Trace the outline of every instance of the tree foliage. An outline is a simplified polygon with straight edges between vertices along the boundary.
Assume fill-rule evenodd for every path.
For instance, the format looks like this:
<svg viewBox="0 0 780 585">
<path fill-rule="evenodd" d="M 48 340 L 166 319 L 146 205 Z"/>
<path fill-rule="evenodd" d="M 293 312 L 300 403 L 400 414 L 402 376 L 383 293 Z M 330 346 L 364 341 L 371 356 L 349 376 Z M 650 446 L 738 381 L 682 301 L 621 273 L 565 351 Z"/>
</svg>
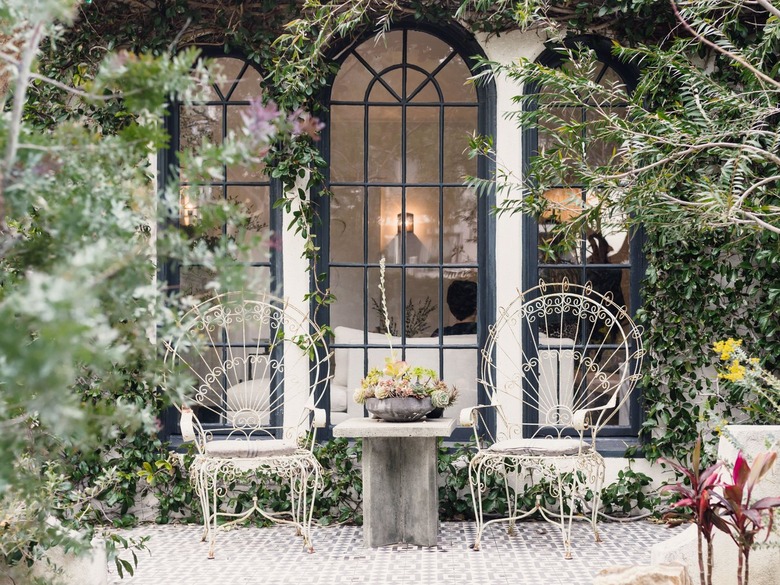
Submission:
<svg viewBox="0 0 780 585">
<path fill-rule="evenodd" d="M 38 65 L 42 46 L 62 43 L 63 26 L 73 23 L 77 3 L 64 0 L 10 1 L 0 7 L 3 44 L 0 54 L 8 91 L 1 96 L 0 147 L 4 156 L 0 162 L 0 321 L 0 523 L 0 550 L 11 562 L 35 556 L 38 549 L 73 537 L 64 527 L 91 516 L 89 509 L 127 487 L 125 479 L 136 473 L 120 461 L 111 467 L 95 468 L 89 482 L 77 486 L 78 470 L 112 448 L 153 450 L 158 414 L 180 388 L 168 387 L 169 394 L 160 394 L 160 377 L 163 367 L 157 341 L 175 331 L 178 312 L 192 302 L 156 280 L 156 270 L 163 262 L 207 266 L 216 276 L 209 286 L 216 289 L 241 289 L 249 278 L 236 258 L 264 244 L 259 238 L 247 237 L 249 212 L 223 201 L 201 201 L 199 225 L 186 232 L 178 228 L 178 185 L 173 181 L 159 194 L 149 162 L 168 141 L 161 121 L 172 95 L 188 103 L 211 76 L 195 49 L 151 56 L 120 51 L 108 54 L 77 86 L 47 76 Z M 219 176 L 225 163 L 258 164 L 272 145 L 292 144 L 296 131 L 312 130 L 296 115 L 290 117 L 254 101 L 245 113 L 246 128 L 218 145 L 203 144 L 197 151 L 181 153 L 191 181 Z M 40 117 L 49 103 L 37 109 L 31 100 L 41 96 L 61 101 L 68 114 Z M 122 122 L 108 132 L 94 120 L 121 112 Z M 225 224 L 238 238 L 204 238 Z M 49 522 L 58 517 L 64 525 Z"/>
<path fill-rule="evenodd" d="M 557 124 L 556 143 L 534 162 L 530 184 L 502 177 L 521 196 L 507 211 L 541 212 L 547 203 L 538 196 L 546 186 L 572 174 L 596 196 L 598 205 L 577 219 L 584 224 L 600 210 L 615 209 L 645 226 L 648 268 L 642 313 L 650 356 L 645 385 L 647 454 L 685 456 L 703 419 L 724 414 L 744 399 L 735 388 L 720 387 L 701 371 L 710 361 L 709 345 L 717 338 L 742 337 L 753 355 L 764 355 L 771 370 L 780 359 L 775 309 L 780 293 L 780 245 L 773 226 L 777 225 L 778 16 L 776 2 L 691 2 L 679 5 L 684 25 L 672 32 L 674 13 L 667 0 L 485 2 L 481 0 L 361 0 L 353 2 L 198 2 L 191 0 L 95 0 L 90 3 L 9 0 L 0 5 L 0 17 L 8 40 L 0 51 L 0 60 L 15 80 L 3 98 L 0 143 L 3 152 L 0 316 L 7 325 L 0 333 L 0 501 L 26 499 L 33 515 L 18 543 L 54 537 L 40 522 L 59 506 L 82 506 L 94 497 L 121 518 L 138 488 L 134 468 L 149 464 L 168 513 L 187 508 L 189 496 L 176 469 L 168 473 L 164 446 L 154 439 L 154 416 L 168 400 L 157 393 L 159 367 L 153 339 L 171 325 L 176 302 L 154 280 L 155 268 L 170 258 L 186 264 L 222 265 L 223 287 L 242 281 L 233 243 L 197 244 L 175 229 L 178 189 L 171 184 L 159 201 L 149 183 L 149 157 L 168 142 L 160 120 L 171 91 L 186 99 L 193 74 L 202 75 L 195 53 L 183 48 L 197 45 L 238 52 L 259 64 L 266 77 L 266 95 L 288 110 L 314 106 L 335 72 L 331 57 L 357 37 L 380 31 L 401 19 L 461 23 L 490 35 L 527 26 L 547 31 L 553 44 L 569 31 L 595 33 L 619 40 L 616 52 L 642 69 L 639 87 L 629 96 L 621 86 L 597 87 L 587 78 L 594 56 L 571 45 L 565 55 L 577 66 L 561 71 L 525 61 L 509 68 L 493 64 L 495 73 L 551 88 L 561 97 L 587 106 L 594 115 L 578 124 L 541 109 L 518 111 L 517 125 Z M 206 149 L 196 160 L 206 174 L 224 158 L 270 156 L 271 174 L 285 185 L 284 205 L 306 242 L 312 263 L 320 250 L 313 236 L 322 156 L 311 140 L 274 141 L 268 150 L 250 141 Z M 583 132 L 615 144 L 609 165 L 593 166 L 583 155 Z M 627 117 L 599 116 L 598 99 L 625 99 L 631 113 Z M 243 226 L 242 212 L 217 206 L 203 217 Z M 79 468 L 85 490 L 72 489 L 61 471 L 66 464 Z M 109 444 L 123 456 L 100 459 Z M 327 302 L 326 291 L 315 291 L 317 302 Z M 518 96 L 521 107 L 537 98 Z M 102 460 L 117 463 L 101 471 Z"/>
<path fill-rule="evenodd" d="M 520 126 L 552 128 L 547 145 L 535 156 L 529 180 L 520 186 L 522 192 L 530 192 L 538 203 L 547 189 L 564 183 L 583 185 L 593 203 L 577 221 L 591 224 L 606 210 L 617 208 L 650 229 L 690 221 L 698 228 L 714 229 L 736 225 L 755 227 L 780 234 L 780 159 L 777 155 L 780 137 L 777 127 L 780 84 L 777 80 L 780 21 L 772 14 L 745 39 L 735 40 L 730 32 L 745 14 L 735 10 L 730 20 L 716 13 L 719 3 L 694 2 L 677 14 L 694 36 L 677 38 L 667 47 L 640 45 L 636 47 L 613 46 L 616 57 L 641 69 L 640 82 L 633 92 L 620 82 L 600 83 L 593 79 L 598 58 L 591 49 L 573 43 L 559 49 L 569 68 L 552 67 L 525 59 L 510 65 L 492 63 L 491 74 L 503 75 L 539 90 L 517 97 L 522 108 L 514 116 Z M 589 155 L 589 143 L 595 139 L 613 145 L 612 155 L 605 161 Z M 538 212 L 522 196 L 507 204 L 510 210 Z M 624 116 L 603 106 L 607 104 L 626 104 Z M 586 112 L 581 118 L 567 116 L 570 107 Z"/>
</svg>

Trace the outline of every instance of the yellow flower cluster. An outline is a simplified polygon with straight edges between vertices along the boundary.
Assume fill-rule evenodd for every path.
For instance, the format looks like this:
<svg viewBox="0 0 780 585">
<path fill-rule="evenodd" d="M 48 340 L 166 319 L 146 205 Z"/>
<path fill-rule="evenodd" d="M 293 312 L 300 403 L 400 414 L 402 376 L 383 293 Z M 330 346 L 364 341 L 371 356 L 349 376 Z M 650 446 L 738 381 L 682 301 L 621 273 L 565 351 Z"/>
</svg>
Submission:
<svg viewBox="0 0 780 585">
<path fill-rule="evenodd" d="M 724 431 L 726 426 L 731 423 L 730 422 L 730 421 L 726 419 L 721 419 L 713 429 L 716 435 L 720 436 Z"/>
<path fill-rule="evenodd" d="M 737 340 L 730 338 L 724 341 L 719 341 L 715 342 L 713 348 L 715 352 L 720 354 L 720 358 L 723 362 L 729 360 L 736 349 L 742 345 L 742 340 Z"/>
<path fill-rule="evenodd" d="M 736 382 L 744 379 L 746 370 L 745 366 L 741 365 L 739 360 L 735 359 L 730 365 L 727 371 L 719 373 L 719 377 L 733 382 Z"/>
<path fill-rule="evenodd" d="M 714 351 L 719 355 L 721 362 L 718 369 L 718 378 L 734 383 L 750 391 L 746 396 L 746 409 L 751 410 L 759 417 L 774 424 L 780 423 L 780 379 L 771 372 L 762 367 L 759 359 L 751 356 L 743 349 L 741 340 L 730 339 L 723 341 L 718 341 L 713 344 Z"/>
</svg>

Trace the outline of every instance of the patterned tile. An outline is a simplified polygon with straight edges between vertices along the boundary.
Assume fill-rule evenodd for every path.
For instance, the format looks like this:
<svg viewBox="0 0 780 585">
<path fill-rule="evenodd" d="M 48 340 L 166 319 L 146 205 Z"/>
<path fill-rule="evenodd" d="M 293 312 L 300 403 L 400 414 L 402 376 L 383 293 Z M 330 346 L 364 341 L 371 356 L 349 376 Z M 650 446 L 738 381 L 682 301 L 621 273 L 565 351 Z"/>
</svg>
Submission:
<svg viewBox="0 0 780 585">
<path fill-rule="evenodd" d="M 318 527 L 313 530 L 314 554 L 307 554 L 292 529 L 284 527 L 258 528 L 240 528 L 218 534 L 215 560 L 207 560 L 207 544 L 200 541 L 202 527 L 190 525 L 146 525 L 120 532 L 125 537 L 149 536 L 149 553 L 141 552 L 135 576 L 120 579 L 112 562 L 109 568 L 109 584 L 114 585 L 189 585 L 193 583 L 253 585 L 355 585 L 359 584 L 504 585 L 590 585 L 593 575 L 604 566 L 649 563 L 650 546 L 678 534 L 682 528 L 672 529 L 641 521 L 626 523 L 600 523 L 603 543 L 595 543 L 587 523 L 576 524 L 573 529 L 573 560 L 564 560 L 559 533 L 555 527 L 543 522 L 517 523 L 515 536 L 508 536 L 504 524 L 493 525 L 486 530 L 481 551 L 475 552 L 469 548 L 474 536 L 474 525 L 470 523 L 442 523 L 437 546 L 429 548 L 402 544 L 372 549 L 363 546 L 362 528 L 352 526 Z"/>
</svg>

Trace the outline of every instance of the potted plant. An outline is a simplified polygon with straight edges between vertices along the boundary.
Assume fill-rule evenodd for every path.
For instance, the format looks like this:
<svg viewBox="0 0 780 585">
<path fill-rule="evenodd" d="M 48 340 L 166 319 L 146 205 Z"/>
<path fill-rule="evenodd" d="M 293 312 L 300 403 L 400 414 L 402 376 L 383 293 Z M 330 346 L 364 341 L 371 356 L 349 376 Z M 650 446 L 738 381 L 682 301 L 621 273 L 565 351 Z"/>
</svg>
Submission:
<svg viewBox="0 0 780 585">
<path fill-rule="evenodd" d="M 435 409 L 443 409 L 453 404 L 457 396 L 457 390 L 439 379 L 435 371 L 431 369 L 413 366 L 403 361 L 388 357 L 384 368 L 372 368 L 361 382 L 361 386 L 355 392 L 355 400 L 360 404 L 365 404 L 369 412 L 382 419 L 395 422 L 402 422 L 419 420 Z"/>
<path fill-rule="evenodd" d="M 458 392 L 440 379 L 434 370 L 411 365 L 404 361 L 397 359 L 392 343 L 385 291 L 385 258 L 380 259 L 380 275 L 381 311 L 390 348 L 391 355 L 386 358 L 384 368 L 373 367 L 363 379 L 359 388 L 355 390 L 354 398 L 357 403 L 364 404 L 369 412 L 379 418 L 393 422 L 410 422 L 422 419 L 438 408 L 442 410 L 455 402 Z"/>
</svg>

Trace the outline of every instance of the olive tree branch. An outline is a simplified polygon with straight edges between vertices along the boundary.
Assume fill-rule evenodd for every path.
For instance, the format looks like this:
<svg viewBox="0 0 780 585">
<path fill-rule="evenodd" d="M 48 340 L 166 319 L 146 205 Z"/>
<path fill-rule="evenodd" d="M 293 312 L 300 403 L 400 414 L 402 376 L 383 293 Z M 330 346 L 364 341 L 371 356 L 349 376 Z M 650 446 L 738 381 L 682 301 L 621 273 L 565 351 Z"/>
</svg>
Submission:
<svg viewBox="0 0 780 585">
<path fill-rule="evenodd" d="M 757 3 L 765 9 L 776 17 L 780 18 L 780 10 L 767 0 L 756 0 Z"/>
<path fill-rule="evenodd" d="M 13 101 L 10 121 L 7 132 L 8 140 L 2 169 L 0 169 L 0 233 L 7 233 L 5 201 L 4 195 L 6 188 L 10 184 L 13 166 L 15 162 L 25 101 L 30 79 L 30 70 L 35 56 L 43 36 L 44 27 L 43 23 L 39 22 L 33 26 L 29 37 L 23 50 L 21 59 L 17 66 L 16 86 Z"/>
<path fill-rule="evenodd" d="M 723 148 L 748 151 L 754 154 L 760 154 L 776 164 L 780 165 L 780 156 L 763 149 L 746 144 L 725 142 L 709 142 L 690 146 L 682 150 L 669 155 L 659 160 L 640 167 L 636 167 L 625 172 L 609 175 L 602 177 L 607 180 L 617 180 L 629 178 L 667 164 L 676 159 L 705 150 L 712 148 Z"/>
<path fill-rule="evenodd" d="M 677 6 L 675 0 L 670 0 L 671 7 L 677 19 L 686 30 L 698 40 L 709 47 L 741 65 L 747 69 L 758 78 L 775 87 L 780 89 L 780 82 L 768 76 L 740 56 L 726 50 L 708 39 L 697 31 L 684 19 Z"/>
<path fill-rule="evenodd" d="M 765 185 L 773 182 L 780 181 L 780 175 L 775 175 L 766 177 L 755 183 L 743 191 L 743 193 L 738 197 L 736 206 L 741 206 L 744 202 L 748 195 L 757 189 Z"/>
<path fill-rule="evenodd" d="M 752 222 L 769 231 L 780 235 L 780 227 L 774 225 L 765 221 L 758 215 L 752 212 L 741 209 L 740 208 L 739 212 Z"/>
<path fill-rule="evenodd" d="M 40 80 L 47 84 L 51 85 L 68 93 L 75 96 L 90 100 L 103 101 L 108 101 L 121 98 L 128 95 L 137 94 L 137 89 L 130 92 L 114 92 L 107 94 L 97 94 L 80 90 L 49 77 L 35 73 L 30 73 L 30 79 Z"/>
</svg>

